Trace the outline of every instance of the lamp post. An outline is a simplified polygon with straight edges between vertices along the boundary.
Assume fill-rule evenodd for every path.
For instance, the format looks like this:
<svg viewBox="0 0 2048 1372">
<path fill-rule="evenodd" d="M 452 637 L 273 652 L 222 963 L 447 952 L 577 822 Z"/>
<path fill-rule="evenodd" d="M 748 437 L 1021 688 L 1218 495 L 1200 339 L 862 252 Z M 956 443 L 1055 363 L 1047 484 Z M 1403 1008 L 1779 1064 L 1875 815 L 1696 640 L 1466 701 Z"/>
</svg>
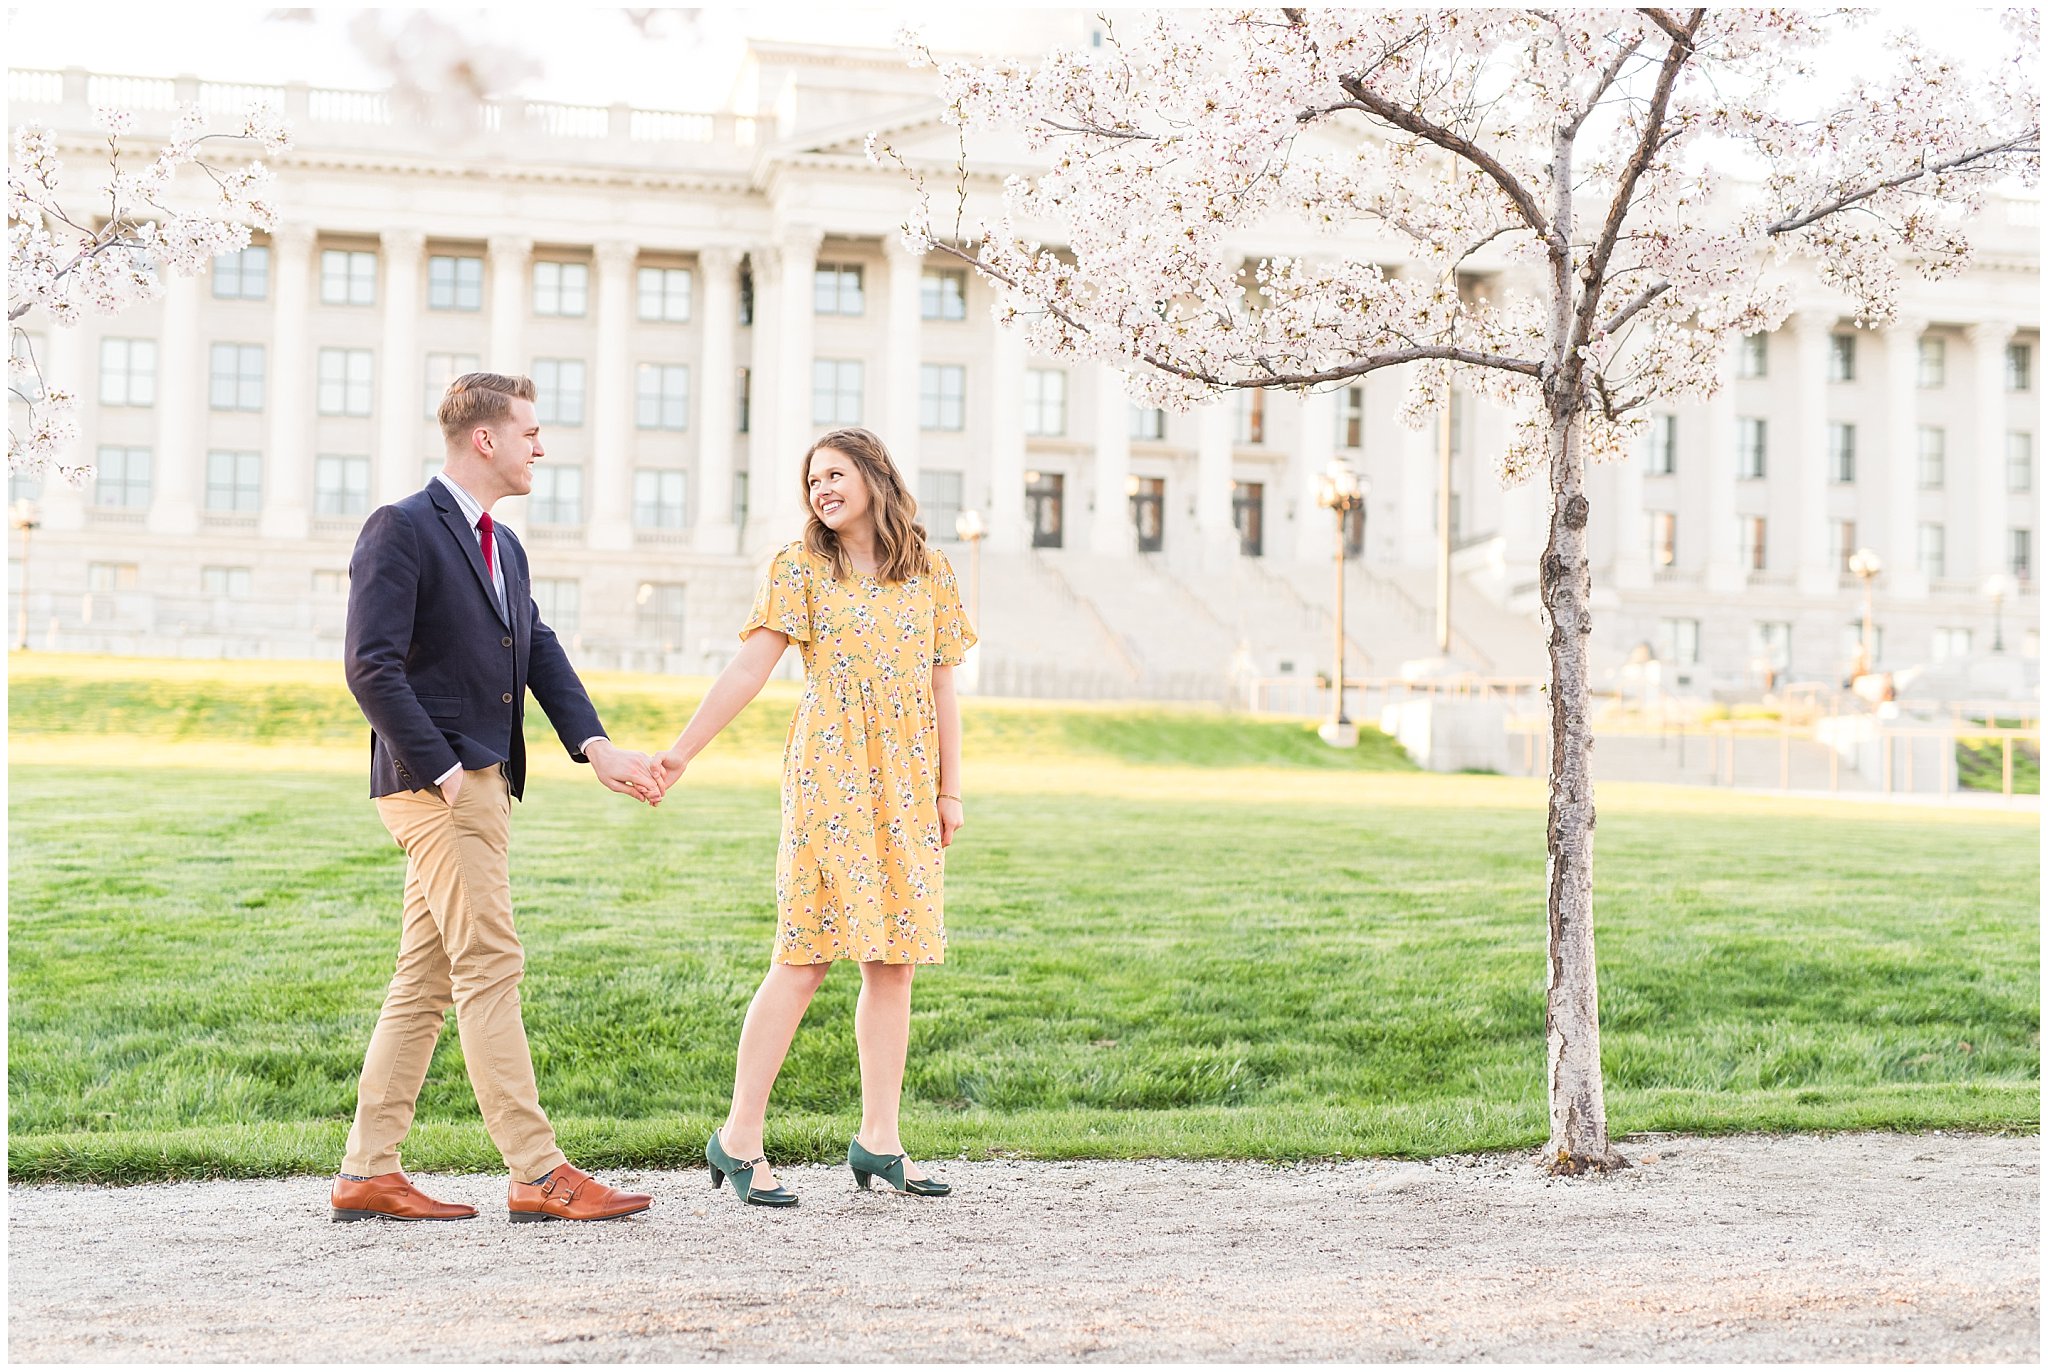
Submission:
<svg viewBox="0 0 2048 1372">
<path fill-rule="evenodd" d="M 1872 586 L 1875 579 L 1882 571 L 1881 558 L 1872 550 L 1866 547 L 1855 551 L 1849 559 L 1848 568 L 1862 582 L 1863 596 L 1862 622 L 1856 666 L 1851 679 L 1868 674 L 1872 669 L 1871 650 L 1873 634 L 1872 623 L 1873 617 Z"/>
<path fill-rule="evenodd" d="M 970 619 L 978 633 L 980 629 L 979 597 L 981 545 L 987 534 L 987 526 L 979 510 L 962 510 L 956 517 L 955 530 L 958 538 L 970 545 L 970 577 L 969 600 Z"/>
<path fill-rule="evenodd" d="M 27 650 L 29 638 L 30 543 L 32 531 L 39 526 L 39 509 L 34 501 L 25 498 L 14 501 L 10 507 L 10 523 L 21 534 L 21 579 L 16 644 L 18 650 Z"/>
<path fill-rule="evenodd" d="M 2008 574 L 2001 572 L 1988 577 L 1981 587 L 1981 592 L 1992 599 L 1994 615 L 1994 640 L 1991 651 L 2001 653 L 2005 650 L 2002 635 L 2002 603 L 2005 598 L 2016 593 L 2018 588 L 2016 580 Z"/>
<path fill-rule="evenodd" d="M 1320 727 L 1319 734 L 1332 747 L 1354 747 L 1357 741 L 1357 730 L 1344 711 L 1346 638 L 1345 619 L 1345 585 L 1346 525 L 1349 514 L 1363 503 L 1366 487 L 1344 458 L 1340 456 L 1332 459 L 1318 483 L 1317 504 L 1335 514 L 1335 572 L 1336 580 L 1335 623 L 1336 629 L 1331 718 Z"/>
</svg>

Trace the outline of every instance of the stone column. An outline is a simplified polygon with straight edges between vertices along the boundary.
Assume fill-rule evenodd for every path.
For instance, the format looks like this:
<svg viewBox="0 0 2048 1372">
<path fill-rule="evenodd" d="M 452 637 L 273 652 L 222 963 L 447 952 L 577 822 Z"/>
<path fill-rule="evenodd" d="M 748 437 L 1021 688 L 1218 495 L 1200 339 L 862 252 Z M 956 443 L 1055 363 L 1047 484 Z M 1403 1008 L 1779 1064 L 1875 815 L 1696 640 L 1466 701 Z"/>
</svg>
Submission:
<svg viewBox="0 0 2048 1372">
<path fill-rule="evenodd" d="M 692 512 L 695 551 L 723 554 L 734 548 L 735 531 L 731 521 L 731 494 L 736 422 L 736 373 L 735 354 L 738 308 L 738 250 L 716 246 L 699 251 L 701 348 L 700 373 L 693 386 L 697 401 L 691 422 L 697 433 L 695 496 Z"/>
<path fill-rule="evenodd" d="M 164 286 L 161 330 L 158 346 L 156 438 L 151 474 L 151 498 L 145 525 L 151 533 L 177 535 L 196 533 L 198 525 L 198 499 L 203 479 L 204 399 L 207 393 L 206 352 L 199 335 L 199 278 L 170 272 Z"/>
<path fill-rule="evenodd" d="M 1795 584 L 1802 595 L 1835 595 L 1840 589 L 1840 559 L 1830 541 L 1830 524 L 1827 501 L 1828 473 L 1827 408 L 1829 340 L 1838 315 L 1830 309 L 1810 309 L 1796 312 L 1787 323 L 1792 361 L 1789 433 L 1768 435 L 1767 470 L 1775 491 L 1791 490 L 1794 525 L 1790 545 L 1794 553 Z"/>
<path fill-rule="evenodd" d="M 1703 438 L 1701 457 L 1704 473 L 1702 510 L 1704 523 L 1701 533 L 1705 548 L 1705 585 L 1708 592 L 1730 594 L 1741 592 L 1747 581 L 1747 570 L 1741 563 L 1740 533 L 1736 512 L 1737 466 L 1737 407 L 1732 350 L 1724 350 L 1719 360 L 1720 387 L 1704 407 Z"/>
<path fill-rule="evenodd" d="M 913 498 L 918 494 L 922 434 L 918 423 L 921 350 L 921 297 L 922 257 L 909 251 L 898 233 L 885 234 L 883 246 L 888 266 L 885 329 L 885 354 L 882 365 L 878 431 L 890 451 Z M 951 530 L 933 532 L 950 538 Z"/>
<path fill-rule="evenodd" d="M 1292 509 L 1291 536 L 1295 558 L 1302 563 L 1327 564 L 1332 558 L 1330 526 L 1336 517 L 1317 504 L 1321 477 L 1335 453 L 1336 394 L 1326 391 L 1308 393 L 1297 402 L 1298 441 L 1290 464 L 1285 508 L 1275 501 L 1266 514 L 1269 534 L 1276 526 L 1272 517 L 1277 507 Z M 1279 401 L 1280 392 L 1268 397 Z M 1269 553 L 1275 551 L 1269 538 Z"/>
<path fill-rule="evenodd" d="M 2006 489 L 2005 440 L 2008 427 L 2008 405 L 2004 375 L 2005 349 L 2014 332 L 2013 324 L 2005 319 L 1975 323 L 1965 331 L 1971 346 L 1969 447 L 1966 460 L 1950 482 L 1957 493 L 1957 504 L 1965 507 L 1961 542 L 1951 533 L 1949 548 L 1974 547 L 1975 558 L 1967 573 L 1979 580 L 2006 569 L 2009 502 Z"/>
<path fill-rule="evenodd" d="M 1025 436 L 1023 430 L 1023 398 L 1026 351 L 1020 330 L 995 322 L 993 328 L 990 357 L 989 464 L 991 488 L 988 548 L 990 552 L 1015 552 L 1030 545 L 1025 502 Z M 1070 502 L 1077 493 L 1070 491 L 1065 494 Z"/>
<path fill-rule="evenodd" d="M 309 226 L 288 223 L 271 233 L 273 312 L 272 342 L 266 376 L 267 431 L 259 530 L 264 538 L 294 541 L 304 539 L 309 531 L 309 492 L 313 471 L 311 386 L 314 366 L 309 329 L 312 253 L 316 234 Z M 391 408 L 403 408 L 402 397 L 391 400 Z"/>
<path fill-rule="evenodd" d="M 1884 569 L 1877 587 L 1890 599 L 1922 600 L 1928 593 L 1928 577 L 1918 564 L 1918 342 L 1927 320 L 1901 316 L 1883 333 L 1884 383 L 1878 451 L 1882 485 L 1874 506 L 1884 512 L 1881 521 L 1873 521 L 1866 541 L 1880 555 Z"/>
<path fill-rule="evenodd" d="M 591 508 L 586 533 L 587 547 L 598 550 L 617 550 L 631 547 L 633 539 L 630 517 L 632 442 L 635 429 L 633 367 L 630 351 L 630 326 L 634 306 L 633 275 L 638 249 L 632 242 L 612 240 L 598 243 L 594 250 L 596 283 L 595 298 L 597 333 L 591 403 Z"/>
<path fill-rule="evenodd" d="M 746 518 L 740 536 L 740 551 L 753 554 L 765 549 L 764 504 L 773 481 L 770 466 L 784 452 L 783 432 L 796 433 L 800 424 L 808 426 L 811 411 L 807 396 L 800 415 L 784 415 L 786 384 L 780 374 L 784 283 L 783 254 L 776 246 L 751 249 L 754 300 L 751 348 L 752 406 L 748 446 Z M 804 282 L 804 295 L 809 299 L 810 282 Z"/>
<path fill-rule="evenodd" d="M 814 434 L 811 394 L 815 328 L 814 279 L 822 229 L 799 227 L 785 230 L 778 251 L 777 333 L 771 395 L 775 413 L 771 444 L 756 443 L 751 468 L 749 503 L 749 546 L 774 546 L 800 535 L 804 520 L 797 465 Z"/>
<path fill-rule="evenodd" d="M 43 351 L 39 358 L 46 387 L 69 390 L 80 399 L 79 412 L 88 400 L 97 396 L 97 364 L 86 329 L 80 325 L 66 326 L 51 323 Z M 82 530 L 86 521 L 85 491 L 68 483 L 47 467 L 40 483 L 39 507 L 45 532 Z M 75 464 L 91 464 L 96 457 L 89 446 L 84 451 L 67 454 Z"/>
<path fill-rule="evenodd" d="M 1131 400 L 1121 371 L 1098 363 L 1095 377 L 1095 407 L 1093 441 L 1093 511 L 1090 534 L 1090 551 L 1106 557 L 1127 557 L 1134 548 L 1129 492 Z"/>
<path fill-rule="evenodd" d="M 1232 526 L 1231 489 L 1236 396 L 1224 395 L 1197 410 L 1195 520 L 1198 546 L 1203 564 L 1227 565 L 1234 552 L 1234 531 Z"/>
<path fill-rule="evenodd" d="M 1377 391 L 1368 390 L 1368 405 L 1388 416 L 1385 428 L 1393 442 L 1399 484 L 1396 496 L 1398 515 L 1399 563 L 1406 568 L 1435 568 L 1437 558 L 1436 495 L 1439 461 L 1439 421 L 1434 411 L 1421 429 L 1411 429 L 1398 418 L 1409 387 L 1402 369 L 1389 369 Z"/>
<path fill-rule="evenodd" d="M 533 246 L 533 239 L 516 236 L 491 236 L 486 243 L 491 275 L 491 299 L 489 329 L 489 351 L 480 364 L 484 370 L 514 375 L 529 374 L 531 360 L 525 354 L 525 326 L 529 304 L 528 272 Z"/>
<path fill-rule="evenodd" d="M 377 442 L 374 463 L 375 504 L 392 503 L 420 487 L 423 454 L 419 449 L 419 410 L 412 401 L 421 386 L 422 363 L 417 344 L 422 289 L 420 279 L 425 235 L 417 230 L 397 229 L 382 231 L 382 330 L 379 392 L 375 400 Z"/>
<path fill-rule="evenodd" d="M 1619 590 L 1641 589 L 1651 582 L 1651 565 L 1649 555 L 1649 521 L 1643 494 L 1643 458 L 1632 446 L 1623 456 L 1611 463 L 1607 494 L 1614 515 L 1610 525 L 1616 534 L 1607 579 L 1612 587 Z"/>
</svg>

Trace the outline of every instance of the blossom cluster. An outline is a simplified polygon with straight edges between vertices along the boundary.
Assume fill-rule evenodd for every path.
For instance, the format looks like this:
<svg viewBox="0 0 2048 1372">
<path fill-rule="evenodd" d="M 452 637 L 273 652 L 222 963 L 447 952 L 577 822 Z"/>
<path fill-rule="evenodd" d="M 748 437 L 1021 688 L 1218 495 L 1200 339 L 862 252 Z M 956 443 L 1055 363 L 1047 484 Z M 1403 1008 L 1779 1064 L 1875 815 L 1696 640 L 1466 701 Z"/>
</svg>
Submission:
<svg viewBox="0 0 2048 1372">
<path fill-rule="evenodd" d="M 1866 323 L 1890 318 L 1904 271 L 1937 276 L 1967 259 L 1966 223 L 2000 182 L 2038 179 L 2037 16 L 2010 16 L 2013 50 L 1991 71 L 1968 71 L 1897 38 L 1894 68 L 1819 110 L 1796 110 L 1793 96 L 1849 16 L 1800 9 L 1696 10 L 1178 10 L 1104 22 L 1104 42 L 1030 63 L 938 61 L 909 34 L 900 40 L 913 62 L 936 67 L 946 120 L 962 132 L 957 194 L 935 201 L 921 167 L 871 140 L 870 156 L 902 164 L 917 190 L 906 242 L 967 260 L 999 287 L 999 312 L 1037 351 L 1124 367 L 1140 403 L 1186 408 L 1231 388 L 1336 386 L 1383 367 L 1406 366 L 1411 383 L 1403 418 L 1422 425 L 1453 381 L 1516 412 L 1502 477 L 1515 481 L 1542 467 L 1563 425 L 1594 457 L 1624 453 L 1646 405 L 1711 396 L 1733 337 L 1776 327 L 1795 304 L 1785 264 L 1805 258 Z M 966 138 L 1020 141 L 1041 168 L 978 192 L 963 156 Z M 1253 258 L 1251 239 L 1298 243 L 1295 251 Z M 1470 291 L 1474 274 L 1537 287 Z"/>
<path fill-rule="evenodd" d="M 65 205 L 56 138 L 49 130 L 31 123 L 14 129 L 8 175 L 8 305 L 15 341 L 10 370 L 10 410 L 21 409 L 23 418 L 9 417 L 9 465 L 11 471 L 33 473 L 50 468 L 75 483 L 88 469 L 63 460 L 78 434 L 70 392 L 44 385 L 39 366 L 25 348 L 21 320 L 38 311 L 59 327 L 74 327 L 85 313 L 113 314 L 160 294 L 163 271 L 192 276 L 205 270 L 214 258 L 247 247 L 252 228 L 274 228 L 277 210 L 264 195 L 273 173 L 260 158 L 225 169 L 209 161 L 207 143 L 249 143 L 272 155 L 289 149 L 289 132 L 277 110 L 254 108 L 233 132 L 207 132 L 207 116 L 194 104 L 179 109 L 163 146 L 148 158 L 131 157 L 121 140 L 135 132 L 134 114 L 110 107 L 97 111 L 97 124 L 108 135 L 105 179 Z M 177 183 L 186 167 L 197 168 L 205 188 L 195 195 Z"/>
</svg>

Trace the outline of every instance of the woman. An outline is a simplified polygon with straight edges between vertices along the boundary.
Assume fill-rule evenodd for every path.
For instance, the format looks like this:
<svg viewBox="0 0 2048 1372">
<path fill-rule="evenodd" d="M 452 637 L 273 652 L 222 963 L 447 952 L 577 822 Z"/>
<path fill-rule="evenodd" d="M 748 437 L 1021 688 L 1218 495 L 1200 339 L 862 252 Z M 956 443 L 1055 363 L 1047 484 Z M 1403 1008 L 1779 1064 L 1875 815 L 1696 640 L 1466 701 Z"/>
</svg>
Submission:
<svg viewBox="0 0 2048 1372">
<path fill-rule="evenodd" d="M 761 1150 L 767 1100 L 802 1016 L 835 960 L 857 960 L 863 980 L 854 1022 L 861 1070 L 862 1122 L 847 1152 L 858 1185 L 879 1177 L 900 1193 L 939 1197 L 950 1190 L 906 1156 L 898 1119 L 915 966 L 944 960 L 943 856 L 964 820 L 960 789 L 960 730 L 952 669 L 975 641 L 947 558 L 927 543 L 899 474 L 879 438 L 852 427 L 820 437 L 804 458 L 803 479 L 809 516 L 803 538 L 777 553 L 740 635 L 744 643 L 669 751 L 657 758 L 666 787 L 758 693 L 792 639 L 801 646 L 807 687 L 786 739 L 776 888 L 780 924 L 770 969 L 744 1017 L 730 1113 L 705 1145 L 714 1188 L 729 1179 L 743 1203 L 793 1206 L 798 1198 L 777 1182 Z"/>
</svg>

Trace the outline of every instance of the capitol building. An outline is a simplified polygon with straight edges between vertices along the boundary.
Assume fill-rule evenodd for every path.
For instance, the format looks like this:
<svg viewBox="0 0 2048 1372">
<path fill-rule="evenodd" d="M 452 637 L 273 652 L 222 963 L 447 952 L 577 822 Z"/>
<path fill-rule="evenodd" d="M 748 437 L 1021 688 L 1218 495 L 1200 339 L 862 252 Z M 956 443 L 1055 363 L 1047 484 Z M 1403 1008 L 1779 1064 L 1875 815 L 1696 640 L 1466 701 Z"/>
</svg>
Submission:
<svg viewBox="0 0 2048 1372">
<path fill-rule="evenodd" d="M 754 41 L 733 95 L 709 113 L 497 101 L 453 119 L 375 92 L 12 69 L 11 120 L 52 127 L 74 178 L 91 165 L 97 105 L 135 109 L 144 146 L 191 100 L 230 119 L 257 99 L 282 107 L 296 141 L 276 163 L 279 228 L 146 305 L 69 330 L 24 320 L 47 376 L 79 391 L 83 452 L 98 474 L 81 489 L 15 477 L 10 496 L 35 502 L 37 526 L 10 534 L 9 626 L 35 650 L 339 658 L 351 545 L 367 512 L 417 489 L 440 465 L 434 408 L 448 378 L 478 367 L 533 376 L 546 451 L 531 494 L 496 511 L 528 545 L 539 609 L 587 667 L 703 674 L 725 664 L 767 554 L 802 529 L 798 461 L 818 432 L 861 423 L 891 444 L 934 536 L 973 581 L 981 692 L 1247 700 L 1247 683 L 1299 683 L 1305 711 L 1332 659 L 1336 545 L 1346 543 L 1348 673 L 1386 677 L 1434 653 L 1441 436 L 1398 424 L 1403 377 L 1385 373 L 1318 396 L 1248 393 L 1184 414 L 1135 407 L 1113 370 L 1034 356 L 991 319 L 992 291 L 967 270 L 902 249 L 910 185 L 863 153 L 874 129 L 913 159 L 950 167 L 956 146 L 929 71 L 909 71 L 895 52 Z M 1973 265 L 1941 283 L 1908 277 L 1896 324 L 1856 329 L 1847 302 L 1809 275 L 1782 330 L 1743 341 L 1714 402 L 1655 415 L 1638 452 L 1592 471 L 1595 689 L 1649 658 L 1669 690 L 1732 697 L 1774 681 L 1840 681 L 1856 655 L 1865 593 L 1850 556 L 1868 547 L 1883 563 L 1871 587 L 1878 669 L 1954 670 L 2002 659 L 2033 679 L 2038 620 L 2039 202 L 1998 200 L 1973 227 Z M 1449 434 L 1452 658 L 1494 678 L 1546 673 L 1535 586 L 1547 517 L 1543 479 L 1503 490 L 1494 472 L 1509 427 L 1503 411 L 1458 395 Z M 1364 507 L 1342 524 L 1316 501 L 1319 478 L 1340 457 L 1362 478 Z M 1246 256 L 1313 248 L 1307 232 L 1284 227 Z M 1513 269 L 1478 256 L 1467 287 L 1486 291 Z M 987 529 L 977 550 L 957 541 L 963 511 Z M 1019 166 L 975 166 L 977 195 Z"/>
</svg>

